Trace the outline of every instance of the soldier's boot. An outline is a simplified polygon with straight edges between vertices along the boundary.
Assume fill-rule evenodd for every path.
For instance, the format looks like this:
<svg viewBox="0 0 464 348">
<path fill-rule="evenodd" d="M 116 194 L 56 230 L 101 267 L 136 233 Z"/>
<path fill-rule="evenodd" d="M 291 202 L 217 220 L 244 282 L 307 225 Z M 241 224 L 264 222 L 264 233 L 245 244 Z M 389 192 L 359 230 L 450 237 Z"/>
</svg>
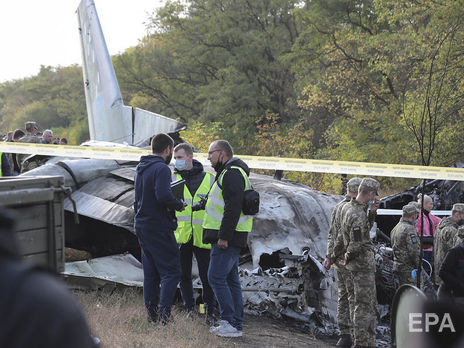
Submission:
<svg viewBox="0 0 464 348">
<path fill-rule="evenodd" d="M 352 343 L 353 345 L 352 339 L 350 334 L 341 334 L 339 339 L 337 343 L 336 342 L 336 346 L 341 347 L 351 347 Z"/>
</svg>

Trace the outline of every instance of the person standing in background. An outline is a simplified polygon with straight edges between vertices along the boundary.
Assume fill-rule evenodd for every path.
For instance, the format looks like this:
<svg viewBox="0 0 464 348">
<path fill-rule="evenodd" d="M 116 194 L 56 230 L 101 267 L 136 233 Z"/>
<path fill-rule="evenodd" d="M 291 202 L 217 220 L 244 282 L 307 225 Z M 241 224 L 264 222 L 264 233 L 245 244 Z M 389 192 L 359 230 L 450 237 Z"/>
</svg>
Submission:
<svg viewBox="0 0 464 348">
<path fill-rule="evenodd" d="M 420 208 L 423 203 L 423 208 L 420 212 L 417 220 L 415 226 L 419 236 L 428 236 L 432 238 L 431 243 L 425 243 L 421 241 L 422 250 L 423 258 L 429 262 L 431 267 L 433 266 L 433 239 L 435 236 L 436 227 L 437 227 L 441 220 L 430 212 L 433 208 L 433 201 L 431 197 L 427 195 L 422 196 L 422 194 L 418 194 L 418 203 Z M 420 233 L 422 228 L 422 234 Z"/>
</svg>

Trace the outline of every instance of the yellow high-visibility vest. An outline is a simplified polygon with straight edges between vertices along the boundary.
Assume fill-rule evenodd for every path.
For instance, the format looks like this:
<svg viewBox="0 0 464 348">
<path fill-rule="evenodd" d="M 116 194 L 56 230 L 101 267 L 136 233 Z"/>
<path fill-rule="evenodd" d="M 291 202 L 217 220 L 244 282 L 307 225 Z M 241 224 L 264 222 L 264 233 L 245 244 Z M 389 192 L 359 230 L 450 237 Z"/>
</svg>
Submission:
<svg viewBox="0 0 464 348">
<path fill-rule="evenodd" d="M 201 201 L 197 194 L 208 194 L 209 191 L 215 180 L 215 176 L 207 171 L 202 181 L 196 192 L 192 194 L 187 187 L 187 185 L 184 185 L 184 202 L 188 204 L 182 212 L 176 211 L 176 214 L 178 226 L 174 233 L 178 244 L 185 244 L 191 239 L 193 233 L 193 245 L 200 248 L 211 249 L 211 244 L 205 244 L 202 242 L 203 238 L 203 233 L 202 222 L 206 211 L 202 210 L 192 212 L 192 204 Z M 180 174 L 174 173 L 172 176 L 172 181 L 180 180 L 182 178 Z"/>
<path fill-rule="evenodd" d="M 219 230 L 221 225 L 222 219 L 224 215 L 224 208 L 225 204 L 221 189 L 223 178 L 227 170 L 224 170 L 221 174 L 218 180 L 214 183 L 207 200 L 205 214 L 203 221 L 203 228 L 206 229 Z M 242 211 L 235 230 L 239 232 L 251 232 L 252 228 L 253 218 L 251 215 L 244 215 Z M 245 186 L 244 191 L 245 191 L 251 188 L 251 184 L 247 175 L 241 167 L 235 166 L 231 166 L 230 169 L 238 169 L 244 178 L 245 182 Z"/>
</svg>

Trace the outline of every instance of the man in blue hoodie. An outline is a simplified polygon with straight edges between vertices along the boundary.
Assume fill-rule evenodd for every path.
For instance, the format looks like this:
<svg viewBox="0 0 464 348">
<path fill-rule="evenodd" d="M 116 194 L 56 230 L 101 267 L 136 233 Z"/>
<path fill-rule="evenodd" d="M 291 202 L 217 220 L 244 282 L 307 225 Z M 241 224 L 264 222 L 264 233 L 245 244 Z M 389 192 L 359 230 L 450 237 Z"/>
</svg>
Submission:
<svg viewBox="0 0 464 348">
<path fill-rule="evenodd" d="M 177 227 L 177 222 L 174 211 L 182 211 L 185 203 L 174 197 L 171 191 L 171 172 L 168 166 L 172 158 L 174 142 L 167 134 L 161 133 L 153 138 L 151 144 L 153 155 L 142 156 L 139 164 L 136 169 L 135 180 L 135 200 L 134 204 L 135 218 L 134 225 L 141 249 L 144 278 L 143 290 L 145 305 L 151 320 L 166 322 L 169 318 L 178 283 L 180 279 L 181 272 L 178 247 L 175 238 L 174 231 Z"/>
</svg>

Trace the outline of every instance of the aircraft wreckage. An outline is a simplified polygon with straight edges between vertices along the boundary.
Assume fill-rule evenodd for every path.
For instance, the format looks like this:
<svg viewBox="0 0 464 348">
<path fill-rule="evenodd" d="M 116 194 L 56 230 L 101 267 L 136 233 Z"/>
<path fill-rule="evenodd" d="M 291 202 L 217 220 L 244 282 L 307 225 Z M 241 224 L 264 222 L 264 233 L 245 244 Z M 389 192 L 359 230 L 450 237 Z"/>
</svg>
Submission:
<svg viewBox="0 0 464 348">
<path fill-rule="evenodd" d="M 337 289 L 333 270 L 326 271 L 322 265 L 325 253 L 332 208 L 344 197 L 316 191 L 305 185 L 285 180 L 277 180 L 269 176 L 252 173 L 250 177 L 253 186 L 260 194 L 260 212 L 255 216 L 253 229 L 249 236 L 248 249 L 242 253 L 240 261 L 240 273 L 246 310 L 250 313 L 271 315 L 275 317 L 286 316 L 306 323 L 318 333 L 332 334 L 336 332 Z M 112 160 L 66 159 L 52 158 L 50 162 L 21 175 L 28 176 L 59 175 L 64 177 L 65 186 L 72 187 L 73 194 L 65 200 L 66 247 L 86 251 L 85 260 L 66 263 L 65 275 L 76 285 L 97 288 L 111 286 L 142 286 L 143 276 L 140 260 L 140 251 L 133 227 L 134 178 L 136 162 L 125 162 Z M 375 245 L 377 269 L 376 276 L 377 294 L 381 317 L 387 315 L 397 286 L 392 273 L 392 254 L 388 236 L 396 216 L 379 215 L 371 233 Z M 462 199 L 464 183 L 433 179 L 422 188 L 422 184 L 401 193 L 382 198 L 381 207 L 385 209 L 396 209 L 412 200 L 424 189 L 426 193 L 438 198 L 438 202 L 447 207 Z M 194 286 L 200 295 L 201 284 L 198 275 L 194 270 Z M 79 217 L 79 224 L 76 223 L 75 214 Z"/>
<path fill-rule="evenodd" d="M 255 216 L 253 229 L 249 236 L 248 247 L 241 255 L 240 273 L 245 306 L 248 312 L 256 314 L 269 314 L 275 317 L 285 316 L 308 323 L 317 331 L 328 334 L 335 333 L 337 294 L 334 270 L 326 271 L 321 264 L 324 258 L 332 208 L 344 197 L 316 191 L 307 186 L 284 180 L 280 181 L 264 175 L 251 174 L 250 178 L 254 188 L 260 193 L 260 212 Z M 21 175 L 29 176 L 60 175 L 64 177 L 65 185 L 73 189 L 71 197 L 65 200 L 66 247 L 86 251 L 88 260 L 67 263 L 65 274 L 76 284 L 95 288 L 120 284 L 128 286 L 142 286 L 143 276 L 140 261 L 140 250 L 133 228 L 134 175 L 136 163 L 105 160 L 73 159 L 55 160 Z M 376 247 L 378 304 L 389 305 L 394 295 L 395 285 L 392 274 L 391 249 L 378 242 Z M 200 293 L 201 285 L 198 276 L 194 271 L 194 286 Z M 75 221 L 75 212 L 79 217 L 79 225 Z M 381 310 L 385 315 L 389 310 Z"/>
<path fill-rule="evenodd" d="M 324 259 L 332 209 L 343 197 L 311 190 L 308 186 L 284 180 L 280 181 L 264 175 L 252 174 L 250 178 L 254 187 L 260 194 L 260 212 L 255 216 L 253 230 L 249 235 L 248 248 L 242 253 L 240 261 L 240 274 L 246 311 L 256 314 L 267 313 L 276 317 L 286 316 L 302 321 L 317 333 L 334 334 L 336 330 L 337 289 L 333 270 L 326 271 L 321 264 Z M 111 286 L 142 286 L 143 276 L 138 242 L 133 229 L 134 178 L 136 162 L 105 160 L 52 158 L 33 155 L 24 165 L 33 169 L 22 175 L 28 176 L 61 175 L 72 190 L 72 195 L 65 200 L 65 246 L 83 252 L 82 261 L 67 262 L 65 276 L 77 286 L 97 288 Z M 153 133 L 164 132 L 177 136 L 185 126 L 174 120 L 143 110 L 124 105 L 93 1 L 82 0 L 77 11 L 83 56 L 84 81 L 91 139 L 96 142 L 117 138 L 120 144 L 106 143 L 102 146 L 146 146 Z M 375 241 L 377 270 L 376 275 L 377 294 L 381 317 L 387 315 L 396 287 L 392 271 L 392 250 L 388 246 L 389 223 L 395 222 L 389 217 L 378 217 L 379 228 L 374 226 L 371 236 Z M 446 207 L 458 200 L 462 201 L 462 182 L 430 181 L 426 188 L 441 199 L 447 196 Z M 396 209 L 417 197 L 418 189 L 414 188 L 403 194 L 383 198 L 381 207 Z M 194 271 L 194 287 L 200 292 L 201 283 Z"/>
</svg>

